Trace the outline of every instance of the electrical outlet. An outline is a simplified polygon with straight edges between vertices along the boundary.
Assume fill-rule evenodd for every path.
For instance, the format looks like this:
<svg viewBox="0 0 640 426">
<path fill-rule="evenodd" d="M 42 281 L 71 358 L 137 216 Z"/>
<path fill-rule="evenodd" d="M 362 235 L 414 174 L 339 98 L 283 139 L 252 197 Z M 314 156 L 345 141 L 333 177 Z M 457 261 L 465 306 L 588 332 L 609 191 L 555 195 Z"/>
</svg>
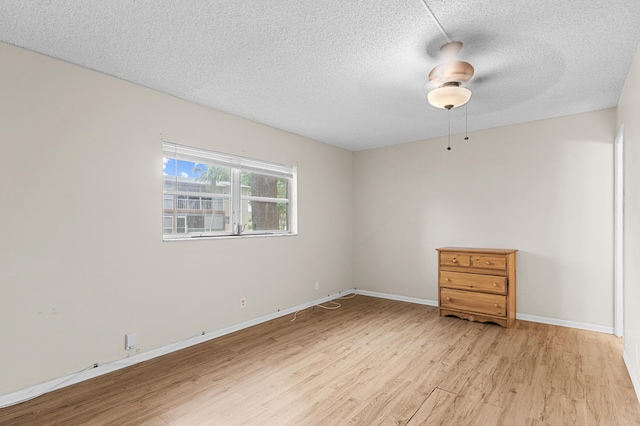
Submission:
<svg viewBox="0 0 640 426">
<path fill-rule="evenodd" d="M 240 308 L 242 309 L 246 308 L 246 297 L 242 297 L 240 300 Z"/>
<path fill-rule="evenodd" d="M 135 333 L 129 333 L 125 335 L 125 350 L 129 350 L 134 349 L 137 345 L 137 333 L 133 332 Z"/>
<path fill-rule="evenodd" d="M 319 285 L 320 285 L 319 281 L 316 281 L 315 284 L 315 290 L 319 290 Z"/>
</svg>

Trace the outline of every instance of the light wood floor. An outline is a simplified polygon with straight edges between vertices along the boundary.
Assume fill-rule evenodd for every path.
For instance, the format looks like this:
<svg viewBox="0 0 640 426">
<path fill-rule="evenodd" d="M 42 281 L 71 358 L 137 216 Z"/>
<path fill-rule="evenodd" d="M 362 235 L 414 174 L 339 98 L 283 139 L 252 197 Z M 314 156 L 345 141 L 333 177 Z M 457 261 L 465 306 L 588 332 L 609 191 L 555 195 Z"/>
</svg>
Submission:
<svg viewBox="0 0 640 426">
<path fill-rule="evenodd" d="M 359 296 L 341 302 L 342 308 L 332 311 L 315 308 L 302 311 L 295 322 L 285 317 L 63 389 L 22 404 L 0 410 L 0 425 L 291 425 L 394 425 L 635 425 L 640 424 L 640 407 L 621 356 L 621 340 L 611 335 L 520 321 L 510 331 L 494 325 L 437 317 L 437 308 Z"/>
</svg>

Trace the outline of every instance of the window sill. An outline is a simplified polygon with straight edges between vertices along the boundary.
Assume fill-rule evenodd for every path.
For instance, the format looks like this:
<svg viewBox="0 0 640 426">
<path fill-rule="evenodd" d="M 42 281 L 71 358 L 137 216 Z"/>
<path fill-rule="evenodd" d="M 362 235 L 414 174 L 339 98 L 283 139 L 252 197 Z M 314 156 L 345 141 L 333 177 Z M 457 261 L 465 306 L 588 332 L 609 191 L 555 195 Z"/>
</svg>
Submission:
<svg viewBox="0 0 640 426">
<path fill-rule="evenodd" d="M 232 235 L 220 235 L 198 236 L 181 237 L 167 238 L 163 238 L 163 242 L 186 241 L 213 240 L 226 239 L 236 239 L 257 238 L 274 237 L 278 237 L 297 236 L 299 233 L 246 233 L 248 234 Z"/>
</svg>

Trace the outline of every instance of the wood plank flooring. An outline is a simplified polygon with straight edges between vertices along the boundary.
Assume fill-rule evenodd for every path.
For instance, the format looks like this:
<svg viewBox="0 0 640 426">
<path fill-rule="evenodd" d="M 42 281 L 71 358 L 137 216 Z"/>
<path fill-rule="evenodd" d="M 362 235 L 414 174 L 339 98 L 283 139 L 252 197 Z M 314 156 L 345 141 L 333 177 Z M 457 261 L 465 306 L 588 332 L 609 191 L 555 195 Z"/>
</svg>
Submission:
<svg viewBox="0 0 640 426">
<path fill-rule="evenodd" d="M 511 329 L 437 316 L 437 308 L 362 296 L 344 300 L 339 310 L 311 308 L 299 313 L 295 322 L 288 316 L 47 394 L 31 401 L 0 410 L 1 425 L 339 425 L 640 425 L 640 407 L 622 359 L 621 340 L 611 335 L 520 321 Z"/>
</svg>

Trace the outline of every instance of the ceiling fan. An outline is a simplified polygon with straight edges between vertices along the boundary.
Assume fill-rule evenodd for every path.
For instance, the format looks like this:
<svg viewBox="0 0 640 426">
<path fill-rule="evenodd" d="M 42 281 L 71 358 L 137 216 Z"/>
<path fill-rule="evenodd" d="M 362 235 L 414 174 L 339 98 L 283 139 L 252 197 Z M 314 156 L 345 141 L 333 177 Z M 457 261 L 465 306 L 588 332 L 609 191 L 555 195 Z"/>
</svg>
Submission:
<svg viewBox="0 0 640 426">
<path fill-rule="evenodd" d="M 474 75 L 474 69 L 472 65 L 467 62 L 454 60 L 463 46 L 462 42 L 456 41 L 450 41 L 443 45 L 440 49 L 441 54 L 445 57 L 446 61 L 434 67 L 430 72 L 428 77 L 430 83 L 437 87 L 427 94 L 427 98 L 430 104 L 436 107 L 449 110 L 465 104 L 470 100 L 472 94 L 470 90 L 462 86 L 469 81 Z"/>
<path fill-rule="evenodd" d="M 437 88 L 430 91 L 427 96 L 429 103 L 434 106 L 440 108 L 450 110 L 465 104 L 471 99 L 471 91 L 467 88 L 461 87 L 473 77 L 474 73 L 474 69 L 472 65 L 467 62 L 461 61 L 456 61 L 455 58 L 463 47 L 463 43 L 459 41 L 452 41 L 429 6 L 426 0 L 422 0 L 423 5 L 447 42 L 440 49 L 441 54 L 443 55 L 446 61 L 434 67 L 429 74 L 429 82 Z"/>
<path fill-rule="evenodd" d="M 451 139 L 451 109 L 467 104 L 471 97 L 472 93 L 468 88 L 462 86 L 474 76 L 474 67 L 468 62 L 454 60 L 464 45 L 459 41 L 452 41 L 428 5 L 426 0 L 421 0 L 436 25 L 447 42 L 440 49 L 441 54 L 443 55 L 446 61 L 434 67 L 430 72 L 428 77 L 430 83 L 437 87 L 427 94 L 427 98 L 430 104 L 435 107 L 449 110 L 448 143 L 447 150 L 451 150 L 450 137 Z M 470 139 L 466 134 L 464 140 Z"/>
</svg>

